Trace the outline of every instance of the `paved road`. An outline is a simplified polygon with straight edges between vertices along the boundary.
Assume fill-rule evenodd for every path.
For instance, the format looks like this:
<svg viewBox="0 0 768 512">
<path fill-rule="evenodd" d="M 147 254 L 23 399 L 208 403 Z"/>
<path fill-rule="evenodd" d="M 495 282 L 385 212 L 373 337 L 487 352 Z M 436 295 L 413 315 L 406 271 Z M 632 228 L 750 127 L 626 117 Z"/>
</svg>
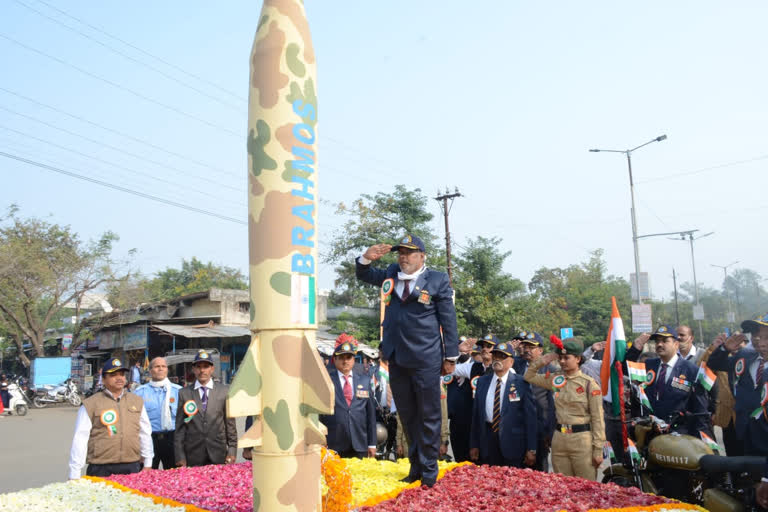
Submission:
<svg viewBox="0 0 768 512">
<path fill-rule="evenodd" d="M 76 416 L 77 408 L 69 406 L 57 406 L 43 409 L 30 409 L 28 414 L 23 417 L 0 415 L 0 494 L 30 488 L 38 487 L 54 482 L 65 481 L 68 476 L 68 463 Z M 238 435 L 242 434 L 244 426 L 244 418 L 238 418 Z M 240 450 L 238 450 L 238 462 L 242 461 Z"/>
</svg>

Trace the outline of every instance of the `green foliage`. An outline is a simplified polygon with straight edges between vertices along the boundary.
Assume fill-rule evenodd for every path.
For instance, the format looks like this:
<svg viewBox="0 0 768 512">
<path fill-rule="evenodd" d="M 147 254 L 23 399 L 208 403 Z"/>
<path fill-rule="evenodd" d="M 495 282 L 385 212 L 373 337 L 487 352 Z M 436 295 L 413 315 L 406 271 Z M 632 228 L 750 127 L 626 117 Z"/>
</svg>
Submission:
<svg viewBox="0 0 768 512">
<path fill-rule="evenodd" d="M 606 274 L 601 250 L 595 250 L 587 262 L 565 268 L 542 268 L 537 270 L 529 284 L 529 288 L 535 295 L 543 307 L 543 315 L 540 321 L 542 334 L 558 333 L 561 327 L 573 327 L 575 335 L 582 337 L 587 344 L 604 340 L 608 329 L 610 318 L 611 297 L 615 295 L 627 332 L 630 326 L 630 286 L 624 279 Z"/>
<path fill-rule="evenodd" d="M 332 333 L 336 334 L 340 334 L 344 332 L 354 337 L 359 341 L 373 347 L 378 347 L 379 343 L 380 329 L 379 318 L 367 316 L 356 316 L 349 313 L 343 312 L 336 319 L 329 321 Z"/>
<path fill-rule="evenodd" d="M 454 285 L 456 293 L 457 317 L 460 332 L 479 337 L 489 333 L 494 333 L 504 338 L 519 327 L 516 323 L 520 321 L 521 306 L 525 293 L 525 284 L 503 271 L 503 263 L 510 253 L 498 250 L 502 240 L 498 238 L 486 238 L 479 236 L 475 240 L 471 240 L 461 254 L 455 258 Z"/>
<path fill-rule="evenodd" d="M 123 309 L 143 303 L 165 301 L 182 296 L 204 291 L 214 288 L 237 289 L 248 289 L 248 281 L 239 269 L 216 265 L 212 262 L 204 263 L 193 256 L 190 260 L 183 259 L 181 268 L 177 269 L 169 267 L 156 273 L 153 278 L 148 278 L 141 275 L 130 276 L 117 283 L 109 289 L 108 298 L 111 304 L 115 307 Z"/>
<path fill-rule="evenodd" d="M 75 304 L 75 315 L 79 316 L 79 305 L 84 294 L 116 279 L 111 258 L 112 244 L 119 239 L 114 233 L 106 232 L 96 241 L 85 243 L 70 228 L 35 218 L 24 219 L 17 216 L 18 209 L 11 207 L 6 217 L 0 219 L 0 303 L 0 319 L 19 349 L 19 357 L 26 366 L 29 361 L 20 349 L 25 340 L 29 340 L 38 356 L 44 356 L 43 342 L 46 329 L 54 326 L 66 315 L 62 311 L 66 304 Z M 81 325 L 76 323 L 73 334 L 73 346 L 77 346 Z"/>
<path fill-rule="evenodd" d="M 355 276 L 354 258 L 373 245 L 381 243 L 396 244 L 406 233 L 419 237 L 424 241 L 428 258 L 428 265 L 433 268 L 445 268 L 445 253 L 438 247 L 437 238 L 429 224 L 434 216 L 426 209 L 430 200 L 419 189 L 411 190 L 402 185 L 397 185 L 392 193 L 379 192 L 375 195 L 364 194 L 348 206 L 343 203 L 338 203 L 336 213 L 348 217 L 343 227 L 332 238 L 328 252 L 323 255 L 323 262 L 337 264 L 335 287 L 329 298 L 329 304 L 348 305 L 366 307 L 378 304 L 378 289 L 369 285 L 358 282 Z M 396 261 L 394 255 L 387 255 L 376 264 L 383 268 Z"/>
</svg>

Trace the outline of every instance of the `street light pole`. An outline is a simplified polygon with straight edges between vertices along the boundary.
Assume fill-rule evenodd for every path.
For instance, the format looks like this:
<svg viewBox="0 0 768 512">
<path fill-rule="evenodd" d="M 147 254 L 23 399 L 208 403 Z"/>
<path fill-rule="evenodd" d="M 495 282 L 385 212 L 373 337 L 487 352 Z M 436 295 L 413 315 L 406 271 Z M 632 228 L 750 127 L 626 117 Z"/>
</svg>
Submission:
<svg viewBox="0 0 768 512">
<path fill-rule="evenodd" d="M 692 266 L 693 273 L 696 304 L 697 310 L 700 306 L 699 294 L 696 273 L 694 246 L 693 241 L 712 235 L 715 232 L 711 232 L 695 237 L 694 237 L 693 233 L 699 230 L 692 230 L 685 232 L 680 232 L 680 240 L 685 241 L 686 234 L 690 243 Z M 698 322 L 700 339 L 703 341 L 703 328 L 701 318 Z"/>
<path fill-rule="evenodd" d="M 733 315 L 732 308 L 732 303 L 731 294 L 726 290 L 728 301 L 728 322 L 732 328 L 735 319 Z M 721 265 L 711 264 L 711 266 L 722 269 L 724 273 L 724 279 L 723 288 L 726 289 L 727 273 L 727 269 L 730 267 L 740 262 L 738 260 L 726 265 Z"/>
<path fill-rule="evenodd" d="M 632 152 L 654 142 L 660 142 L 667 139 L 667 135 L 661 135 L 649 141 L 634 148 L 624 150 L 602 149 L 590 149 L 589 152 L 604 152 L 621 153 L 625 154 L 627 159 L 631 198 L 631 219 L 634 257 L 635 273 L 635 285 L 637 296 L 638 304 L 643 304 L 640 289 L 640 266 L 638 242 L 636 213 L 634 187 L 631 157 Z"/>
</svg>

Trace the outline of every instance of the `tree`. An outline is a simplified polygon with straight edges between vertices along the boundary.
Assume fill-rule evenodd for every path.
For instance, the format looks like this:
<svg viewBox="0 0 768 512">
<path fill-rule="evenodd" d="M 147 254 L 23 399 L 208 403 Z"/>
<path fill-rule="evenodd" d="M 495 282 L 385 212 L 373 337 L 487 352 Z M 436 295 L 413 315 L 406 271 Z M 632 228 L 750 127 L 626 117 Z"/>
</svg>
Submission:
<svg viewBox="0 0 768 512">
<path fill-rule="evenodd" d="M 428 265 L 437 268 L 445 268 L 445 254 L 436 245 L 437 238 L 429 224 L 434 216 L 425 209 L 429 200 L 419 189 L 411 190 L 402 185 L 397 185 L 392 193 L 379 192 L 375 195 L 364 194 L 349 206 L 339 202 L 336 213 L 348 217 L 341 230 L 334 234 L 328 252 L 323 255 L 323 262 L 337 264 L 335 284 L 336 288 L 329 297 L 329 304 L 369 307 L 378 304 L 379 291 L 370 285 L 359 283 L 355 276 L 355 265 L 353 259 L 368 247 L 378 243 L 396 243 L 405 233 L 420 237 L 424 241 L 428 257 Z M 385 266 L 396 261 L 394 254 L 381 259 L 379 265 Z"/>
<path fill-rule="evenodd" d="M 465 249 L 455 258 L 454 286 L 456 293 L 457 320 L 459 325 L 459 331 L 476 336 L 482 336 L 488 333 L 494 333 L 503 337 L 510 332 L 519 328 L 523 309 L 518 300 L 525 296 L 525 284 L 503 271 L 503 265 L 510 252 L 500 252 L 501 239 L 478 236 L 475 240 L 469 241 Z"/>
<path fill-rule="evenodd" d="M 230 267 L 217 265 L 211 262 L 203 263 L 194 256 L 190 260 L 182 259 L 181 269 L 168 267 L 156 273 L 153 278 L 148 278 L 139 274 L 127 276 L 110 288 L 108 296 L 110 303 L 114 306 L 122 309 L 144 303 L 166 301 L 178 297 L 208 290 L 212 288 L 239 289 L 248 289 L 248 283 L 246 278 L 240 270 Z"/>
<path fill-rule="evenodd" d="M 106 232 L 98 240 L 85 243 L 70 228 L 35 218 L 24 219 L 17 217 L 17 207 L 11 207 L 7 216 L 1 219 L 0 232 L 0 317 L 17 345 L 19 357 L 26 367 L 30 362 L 23 350 L 24 340 L 29 340 L 37 357 L 44 357 L 43 345 L 45 332 L 68 305 L 74 305 L 75 315 L 79 317 L 81 300 L 84 294 L 116 279 L 111 258 L 112 244 L 119 239 L 113 232 Z M 78 322 L 73 331 L 73 347 L 79 343 L 82 326 Z"/>
<path fill-rule="evenodd" d="M 529 289 L 535 293 L 544 304 L 546 327 L 545 332 L 558 332 L 561 327 L 573 327 L 575 335 L 582 337 L 587 343 L 604 340 L 608 329 L 610 318 L 611 297 L 615 295 L 621 316 L 626 320 L 630 319 L 629 313 L 630 289 L 629 284 L 624 279 L 606 274 L 603 250 L 594 250 L 588 261 L 579 265 L 572 265 L 564 269 L 558 268 L 542 268 L 537 271 L 529 284 Z M 628 328 L 629 322 L 624 323 Z"/>
</svg>

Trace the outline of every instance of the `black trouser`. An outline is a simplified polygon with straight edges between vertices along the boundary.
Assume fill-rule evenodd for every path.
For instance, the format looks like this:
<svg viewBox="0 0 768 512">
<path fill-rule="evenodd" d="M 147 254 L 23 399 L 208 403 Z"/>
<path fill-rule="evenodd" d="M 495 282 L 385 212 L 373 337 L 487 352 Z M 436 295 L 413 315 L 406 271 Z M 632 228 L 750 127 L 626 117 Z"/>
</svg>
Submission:
<svg viewBox="0 0 768 512">
<path fill-rule="evenodd" d="M 355 457 L 361 459 L 367 457 L 367 452 L 358 452 L 353 449 L 346 449 L 348 450 L 338 451 L 338 455 L 343 458 L 351 458 Z"/>
<path fill-rule="evenodd" d="M 471 423 L 464 422 L 452 419 L 450 422 L 450 440 L 455 462 L 463 462 L 469 460 L 469 447 Z"/>
<path fill-rule="evenodd" d="M 499 433 L 492 431 L 490 424 L 486 422 L 486 434 L 490 440 L 488 448 L 489 448 L 487 458 L 480 460 L 481 464 L 487 464 L 493 466 L 501 466 L 523 468 L 523 462 L 522 457 L 518 460 L 514 460 L 506 458 L 502 455 L 499 437 Z"/>
<path fill-rule="evenodd" d="M 162 461 L 163 469 L 171 469 L 175 467 L 174 435 L 174 431 L 169 431 L 165 432 L 153 432 L 152 437 L 154 456 L 152 464 L 152 469 L 159 469 L 160 464 Z"/>
<path fill-rule="evenodd" d="M 107 477 L 114 474 L 130 474 L 139 472 L 142 469 L 141 462 L 137 462 L 131 463 L 99 464 L 88 464 L 86 472 L 86 476 Z"/>
<path fill-rule="evenodd" d="M 629 460 L 627 457 L 627 452 L 625 452 L 623 442 L 622 423 L 621 419 L 610 416 L 606 413 L 604 414 L 605 432 L 606 440 L 610 442 L 618 462 L 622 462 L 625 460 Z M 604 409 L 610 408 L 611 404 L 607 402 L 603 402 Z"/>
<path fill-rule="evenodd" d="M 723 440 L 727 456 L 741 456 L 745 455 L 744 450 L 744 442 L 737 437 L 734 423 L 732 419 L 727 426 L 723 428 Z"/>
<path fill-rule="evenodd" d="M 536 461 L 533 469 L 544 472 L 548 472 L 549 467 L 548 464 L 548 459 L 551 443 L 551 438 L 544 437 L 540 437 L 537 441 Z"/>
</svg>

